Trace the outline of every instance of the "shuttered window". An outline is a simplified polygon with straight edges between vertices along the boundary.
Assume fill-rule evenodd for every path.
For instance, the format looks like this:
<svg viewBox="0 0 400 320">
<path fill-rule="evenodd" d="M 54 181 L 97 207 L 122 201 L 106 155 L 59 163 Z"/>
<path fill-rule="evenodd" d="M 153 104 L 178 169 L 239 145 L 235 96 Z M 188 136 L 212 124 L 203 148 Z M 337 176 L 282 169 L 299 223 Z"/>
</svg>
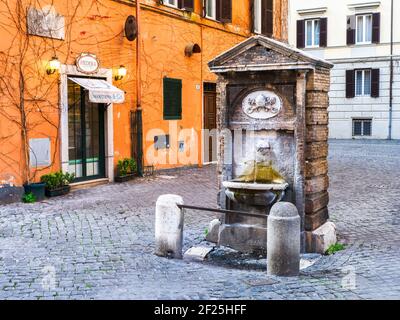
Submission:
<svg viewBox="0 0 400 320">
<path fill-rule="evenodd" d="M 228 23 L 232 22 L 232 0 L 216 0 L 216 19 L 221 22 L 226 23 Z"/>
<path fill-rule="evenodd" d="M 305 33 L 305 47 L 309 48 L 312 47 L 319 47 L 320 37 L 320 20 L 318 19 L 314 19 L 312 20 L 306 20 L 306 24 L 305 28 L 306 32 Z"/>
<path fill-rule="evenodd" d="M 203 0 L 203 16 L 212 19 L 225 23 L 229 23 L 232 22 L 232 0 Z"/>
<path fill-rule="evenodd" d="M 164 102 L 163 112 L 164 120 L 178 120 L 182 119 L 182 80 L 178 79 L 164 78 L 163 81 L 163 104 Z"/>
<path fill-rule="evenodd" d="M 371 94 L 371 70 L 367 69 L 368 70 L 356 70 L 355 72 L 355 76 L 356 96 L 370 96 Z"/>
<path fill-rule="evenodd" d="M 216 0 L 205 0 L 204 3 L 204 13 L 205 17 L 212 19 L 217 19 L 216 12 L 217 12 L 216 7 Z"/>
<path fill-rule="evenodd" d="M 193 11 L 194 9 L 194 0 L 163 0 L 162 3 L 169 6 L 186 10 L 187 11 Z"/>
<path fill-rule="evenodd" d="M 380 69 L 360 69 L 358 70 L 346 70 L 346 98 L 353 98 L 356 96 L 370 96 L 376 98 L 380 96 Z"/>
<path fill-rule="evenodd" d="M 381 22 L 380 13 L 372 13 L 374 14 L 355 15 L 347 17 L 347 45 L 361 44 L 380 43 L 380 26 Z"/>
<path fill-rule="evenodd" d="M 358 15 L 356 18 L 356 44 L 368 44 L 372 42 L 372 15 L 368 14 L 370 15 Z"/>
<path fill-rule="evenodd" d="M 253 25 L 252 32 L 265 35 L 271 37 L 273 34 L 273 0 L 252 0 L 252 23 Z"/>
<path fill-rule="evenodd" d="M 327 22 L 327 18 L 321 18 L 317 19 L 297 20 L 297 48 L 304 48 L 327 47 L 327 38 L 328 32 L 327 28 L 328 26 Z"/>
</svg>

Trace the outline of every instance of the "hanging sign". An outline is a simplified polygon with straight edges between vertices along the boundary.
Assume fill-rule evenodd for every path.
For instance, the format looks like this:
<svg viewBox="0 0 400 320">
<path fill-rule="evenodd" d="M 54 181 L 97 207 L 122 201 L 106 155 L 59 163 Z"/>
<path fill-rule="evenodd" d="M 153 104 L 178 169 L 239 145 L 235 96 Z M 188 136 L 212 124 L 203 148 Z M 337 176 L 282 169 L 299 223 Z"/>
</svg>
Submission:
<svg viewBox="0 0 400 320">
<path fill-rule="evenodd" d="M 76 60 L 76 66 L 78 71 L 85 74 L 92 74 L 96 73 L 99 69 L 100 65 L 99 61 L 96 56 L 96 55 L 88 53 L 82 53 Z"/>
</svg>

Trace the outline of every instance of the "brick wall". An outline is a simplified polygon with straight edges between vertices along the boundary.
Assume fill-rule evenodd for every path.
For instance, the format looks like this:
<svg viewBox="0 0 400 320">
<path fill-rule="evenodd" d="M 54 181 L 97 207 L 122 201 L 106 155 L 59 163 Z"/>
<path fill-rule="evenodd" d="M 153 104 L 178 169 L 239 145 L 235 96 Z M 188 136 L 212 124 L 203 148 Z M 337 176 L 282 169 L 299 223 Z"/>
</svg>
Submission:
<svg viewBox="0 0 400 320">
<path fill-rule="evenodd" d="M 317 68 L 314 72 L 309 73 L 307 78 L 306 101 L 306 147 L 305 156 L 306 160 L 305 171 L 305 191 L 306 195 L 305 210 L 305 231 L 312 231 L 323 225 L 329 218 L 328 210 L 329 196 L 328 192 L 329 184 L 327 155 L 328 157 L 328 122 L 329 118 L 328 113 L 329 99 L 328 95 L 330 84 L 330 74 L 329 70 Z"/>
</svg>

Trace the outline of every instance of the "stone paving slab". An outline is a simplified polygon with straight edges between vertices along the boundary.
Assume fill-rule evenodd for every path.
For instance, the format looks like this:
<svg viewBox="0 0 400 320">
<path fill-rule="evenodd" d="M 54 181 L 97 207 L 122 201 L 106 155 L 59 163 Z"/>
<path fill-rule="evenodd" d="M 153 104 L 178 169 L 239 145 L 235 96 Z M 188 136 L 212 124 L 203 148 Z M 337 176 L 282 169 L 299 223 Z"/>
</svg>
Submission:
<svg viewBox="0 0 400 320">
<path fill-rule="evenodd" d="M 302 271 L 299 277 L 287 279 L 271 278 L 262 270 L 247 270 L 195 262 L 163 259 L 154 255 L 154 207 L 158 196 L 167 193 L 179 194 L 191 205 L 216 206 L 216 182 L 215 167 L 183 170 L 122 184 L 112 184 L 76 191 L 67 196 L 31 205 L 11 204 L 0 207 L 0 299 L 265 299 L 400 299 L 400 143 L 348 141 L 332 141 L 330 148 L 330 211 L 332 219 L 337 225 L 340 238 L 347 246 L 346 250 L 320 259 L 312 266 Z M 219 217 L 215 214 L 187 210 L 185 218 L 185 250 L 201 242 L 210 221 Z"/>
</svg>

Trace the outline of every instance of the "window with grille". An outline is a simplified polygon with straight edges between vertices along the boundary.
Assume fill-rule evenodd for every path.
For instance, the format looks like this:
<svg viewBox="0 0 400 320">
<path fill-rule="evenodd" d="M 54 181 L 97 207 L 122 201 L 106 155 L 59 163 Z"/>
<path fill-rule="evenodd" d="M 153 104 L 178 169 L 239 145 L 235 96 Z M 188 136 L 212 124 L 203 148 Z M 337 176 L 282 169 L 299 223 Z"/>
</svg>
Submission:
<svg viewBox="0 0 400 320">
<path fill-rule="evenodd" d="M 353 135 L 354 137 L 361 136 L 372 136 L 372 119 L 353 119 Z"/>
</svg>

